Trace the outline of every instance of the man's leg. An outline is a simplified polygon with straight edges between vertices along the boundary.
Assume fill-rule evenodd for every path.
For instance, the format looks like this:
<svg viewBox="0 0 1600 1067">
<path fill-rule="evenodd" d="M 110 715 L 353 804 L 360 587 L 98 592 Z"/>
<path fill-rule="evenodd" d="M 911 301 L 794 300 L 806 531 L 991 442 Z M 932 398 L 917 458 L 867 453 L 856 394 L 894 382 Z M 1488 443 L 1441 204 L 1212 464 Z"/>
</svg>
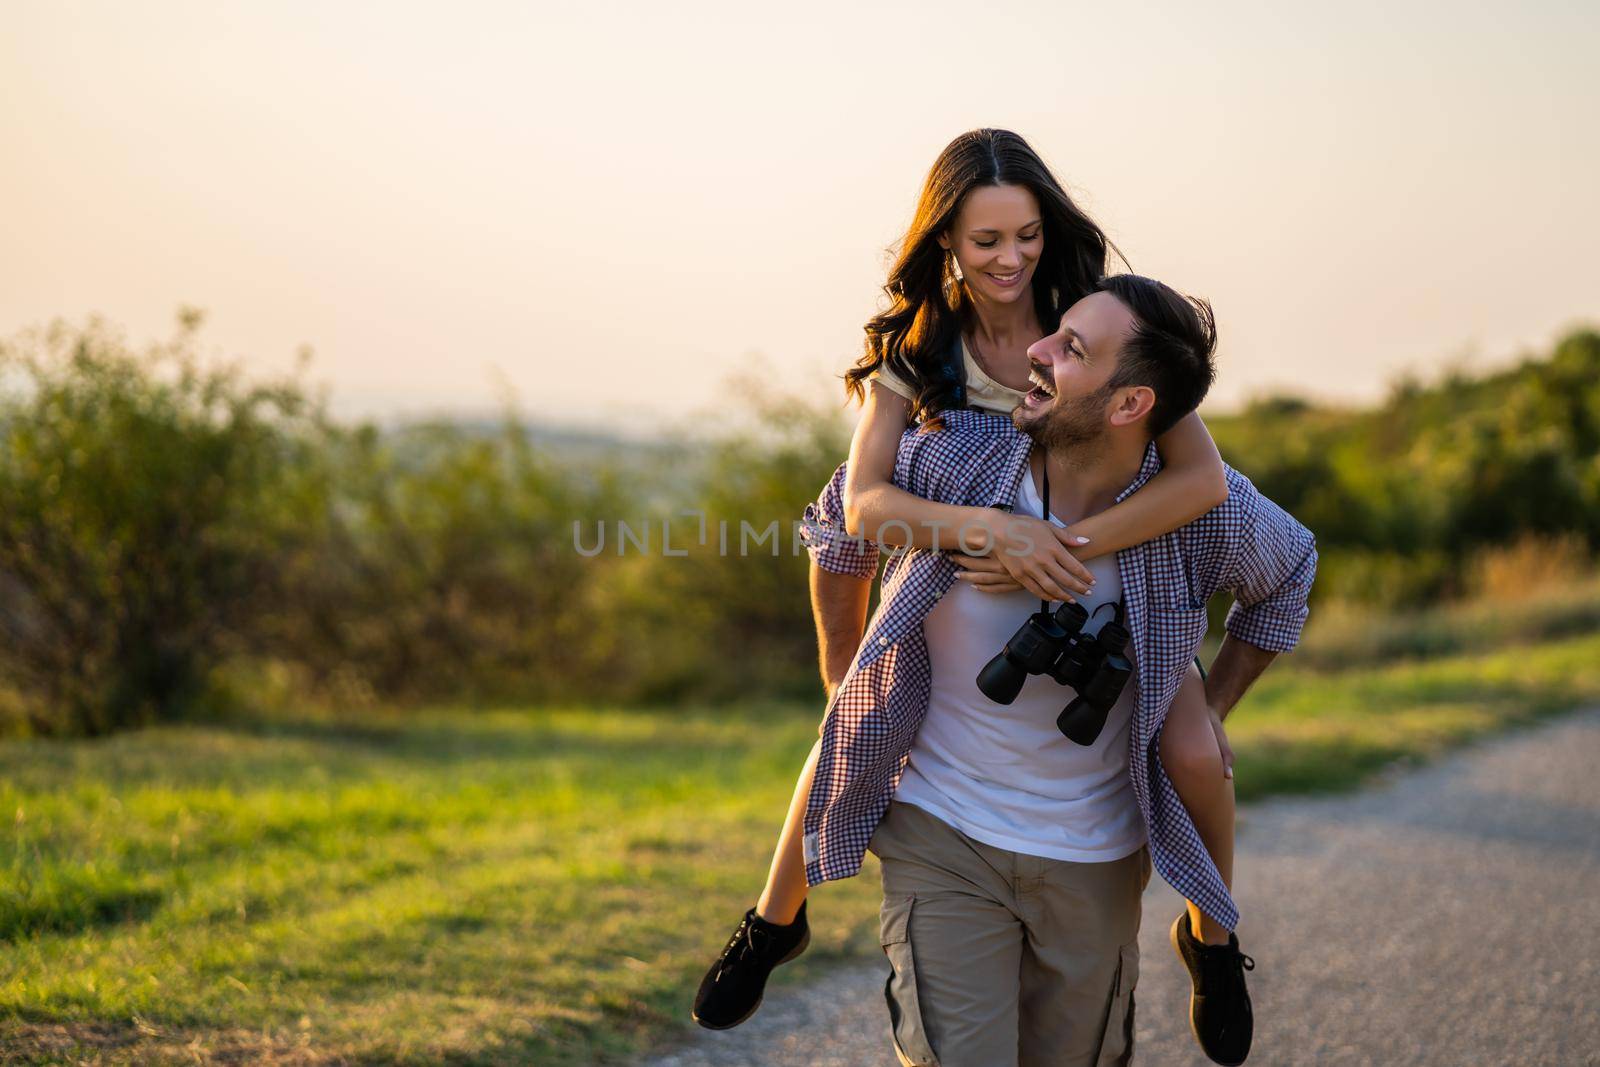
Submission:
<svg viewBox="0 0 1600 1067">
<path fill-rule="evenodd" d="M 880 939 L 893 968 L 886 992 L 897 1052 L 902 1063 L 923 1067 L 1007 1067 L 1018 1062 L 1017 998 L 1023 931 L 1014 910 L 1008 852 L 979 844 L 916 806 L 892 802 L 869 847 L 881 860 L 884 894 Z"/>
<path fill-rule="evenodd" d="M 1024 878 L 1019 899 L 1028 937 L 1022 955 L 1019 1025 L 1021 1066 L 1066 1065 L 1077 1067 L 1120 1067 L 1131 1062 L 1135 983 L 1138 976 L 1138 937 L 1142 894 L 1152 872 L 1147 846 L 1129 856 L 1104 863 L 1077 863 L 1037 858 L 1034 878 Z"/>
</svg>

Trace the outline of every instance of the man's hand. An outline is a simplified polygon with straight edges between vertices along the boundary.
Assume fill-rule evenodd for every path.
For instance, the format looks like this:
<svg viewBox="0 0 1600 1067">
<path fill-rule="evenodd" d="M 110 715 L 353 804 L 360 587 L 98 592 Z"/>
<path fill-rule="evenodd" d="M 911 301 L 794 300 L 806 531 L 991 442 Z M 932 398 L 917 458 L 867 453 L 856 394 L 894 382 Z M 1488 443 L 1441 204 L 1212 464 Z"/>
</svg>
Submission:
<svg viewBox="0 0 1600 1067">
<path fill-rule="evenodd" d="M 1227 738 L 1221 716 L 1216 709 L 1208 705 L 1207 710 L 1211 726 L 1215 735 L 1222 758 L 1224 769 L 1224 777 L 1233 779 L 1233 770 L 1234 756 Z"/>
<path fill-rule="evenodd" d="M 1205 686 L 1207 709 L 1223 760 L 1225 777 L 1232 779 L 1234 756 L 1222 722 L 1250 687 L 1276 657 L 1277 653 L 1261 649 L 1235 637 L 1231 633 L 1226 635 L 1206 677 Z"/>
</svg>

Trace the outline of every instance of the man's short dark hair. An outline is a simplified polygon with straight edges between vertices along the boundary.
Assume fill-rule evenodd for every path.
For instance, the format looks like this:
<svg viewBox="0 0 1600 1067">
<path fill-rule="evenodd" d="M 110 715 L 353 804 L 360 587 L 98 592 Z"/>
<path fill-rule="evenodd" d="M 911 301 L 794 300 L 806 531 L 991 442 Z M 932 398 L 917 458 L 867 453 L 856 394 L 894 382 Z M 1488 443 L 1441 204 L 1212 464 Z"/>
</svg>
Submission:
<svg viewBox="0 0 1600 1067">
<path fill-rule="evenodd" d="M 1136 325 L 1119 353 L 1118 365 L 1105 388 L 1112 389 L 1133 385 L 1147 386 L 1156 394 L 1148 424 L 1152 438 L 1159 436 L 1199 406 L 1215 377 L 1213 357 L 1217 338 L 1213 310 L 1206 300 L 1186 296 L 1156 280 L 1132 273 L 1102 277 L 1095 289 L 1115 295 L 1131 312 Z"/>
</svg>

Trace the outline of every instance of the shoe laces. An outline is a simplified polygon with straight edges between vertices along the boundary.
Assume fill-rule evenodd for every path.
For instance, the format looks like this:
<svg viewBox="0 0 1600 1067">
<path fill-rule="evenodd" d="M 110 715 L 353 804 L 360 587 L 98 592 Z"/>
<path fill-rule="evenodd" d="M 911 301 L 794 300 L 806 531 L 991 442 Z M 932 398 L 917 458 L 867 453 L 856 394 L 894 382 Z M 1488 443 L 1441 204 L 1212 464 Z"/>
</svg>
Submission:
<svg viewBox="0 0 1600 1067">
<path fill-rule="evenodd" d="M 760 929 L 747 915 L 741 922 L 724 949 L 719 960 L 719 976 L 728 970 L 730 966 L 743 961 L 748 955 L 759 955 L 761 947 L 757 942 L 757 937 L 770 938 L 770 934 Z"/>
<path fill-rule="evenodd" d="M 1219 977 L 1243 981 L 1243 971 L 1252 971 L 1256 968 L 1253 958 L 1236 949 L 1221 951 L 1231 946 L 1207 946 L 1202 958 L 1209 962 L 1212 974 Z"/>
</svg>

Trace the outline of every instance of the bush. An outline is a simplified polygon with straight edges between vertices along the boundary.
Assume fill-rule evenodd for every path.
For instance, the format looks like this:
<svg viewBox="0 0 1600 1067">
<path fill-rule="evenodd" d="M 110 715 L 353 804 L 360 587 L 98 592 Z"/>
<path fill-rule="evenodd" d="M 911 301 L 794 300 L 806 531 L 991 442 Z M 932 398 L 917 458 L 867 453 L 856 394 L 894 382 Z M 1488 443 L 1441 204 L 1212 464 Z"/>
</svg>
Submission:
<svg viewBox="0 0 1600 1067">
<path fill-rule="evenodd" d="M 203 368 L 193 348 L 201 316 L 188 311 L 172 341 L 137 354 L 99 320 L 77 329 L 61 323 L 0 347 L 0 671 L 19 689 L 34 732 L 96 734 L 173 713 L 195 695 L 252 596 L 274 579 L 278 530 L 286 524 L 281 501 L 306 429 L 319 415 L 294 383 L 246 386 L 234 367 Z"/>
<path fill-rule="evenodd" d="M 792 552 L 791 525 L 845 452 L 842 422 L 813 409 L 755 401 L 751 425 L 716 442 L 620 447 L 586 462 L 539 447 L 513 413 L 491 426 L 432 423 L 382 433 L 372 425 L 334 426 L 296 381 L 252 386 L 233 367 L 207 368 L 195 353 L 200 315 L 188 313 L 173 340 L 137 354 L 101 322 L 56 326 L 5 345 L 0 406 L 0 638 L 0 719 L 24 719 L 33 733 L 98 733 L 182 714 L 211 714 L 231 693 L 251 702 L 285 686 L 339 701 L 669 699 L 812 690 L 815 670 L 805 593 L 806 556 Z M 656 532 L 650 552 L 585 556 L 574 545 L 573 523 L 646 518 Z M 673 519 L 676 545 L 698 539 L 680 512 L 698 509 L 712 531 L 727 520 L 735 550 L 720 555 L 715 534 L 686 557 L 664 555 L 660 524 Z M 741 521 L 777 534 L 746 556 L 736 550 Z"/>
<path fill-rule="evenodd" d="M 596 641 L 606 643 L 604 676 L 626 681 L 607 693 L 616 698 L 652 701 L 684 699 L 747 699 L 754 695 L 812 695 L 820 692 L 813 627 L 806 593 L 809 558 L 794 538 L 794 525 L 847 453 L 847 429 L 835 413 L 772 398 L 744 389 L 737 392 L 748 397 L 753 424 L 733 430 L 701 451 L 674 509 L 655 518 L 656 541 L 649 553 L 617 559 L 600 556 L 586 562 L 595 566 Z M 686 555 L 665 556 L 658 541 L 662 522 L 674 516 L 671 544 Z M 697 512 L 705 517 L 706 544 L 700 544 L 700 524 L 681 511 Z"/>
<path fill-rule="evenodd" d="M 136 353 L 102 323 L 55 327 L 0 345 L 0 723 L 23 721 L 36 733 L 97 733 L 183 713 L 216 713 L 219 677 L 247 700 L 310 690 L 337 701 L 658 701 L 814 694 L 817 686 L 804 553 L 793 551 L 793 523 L 846 452 L 848 428 L 836 411 L 768 396 L 750 383 L 733 383 L 721 436 L 673 443 L 561 442 L 533 433 L 511 412 L 494 425 L 428 424 L 393 430 L 332 424 L 296 378 L 253 385 L 233 367 L 206 367 L 195 353 L 200 315 L 185 312 L 173 340 Z M 1394 614 L 1473 594 L 1505 599 L 1588 574 L 1600 539 L 1600 334 L 1576 331 L 1550 357 L 1475 380 L 1457 375 L 1433 386 L 1406 382 L 1377 410 L 1349 412 L 1282 396 L 1211 424 L 1225 455 L 1317 534 L 1322 561 L 1314 599 Z M 573 527 L 608 526 L 612 540 L 599 555 L 578 551 Z M 617 553 L 618 523 L 651 527 L 649 550 Z M 1582 605 L 1553 614 L 1549 627 L 1581 626 L 1591 611 Z M 1417 649 L 1460 637 L 1425 626 Z M 666 555 L 660 531 L 670 521 L 679 554 Z M 740 551 L 745 528 L 762 538 Z"/>
<path fill-rule="evenodd" d="M 509 418 L 490 435 L 441 424 L 385 435 L 368 426 L 331 435 L 306 483 L 314 503 L 304 510 L 316 519 L 284 552 L 284 580 L 296 595 L 255 619 L 255 648 L 299 664 L 318 684 L 366 690 L 386 699 L 519 697 L 544 700 L 581 693 L 593 652 L 585 560 L 571 549 L 570 516 L 604 506 L 611 482 L 584 487 L 574 475 L 537 454 L 517 421 Z"/>
</svg>

